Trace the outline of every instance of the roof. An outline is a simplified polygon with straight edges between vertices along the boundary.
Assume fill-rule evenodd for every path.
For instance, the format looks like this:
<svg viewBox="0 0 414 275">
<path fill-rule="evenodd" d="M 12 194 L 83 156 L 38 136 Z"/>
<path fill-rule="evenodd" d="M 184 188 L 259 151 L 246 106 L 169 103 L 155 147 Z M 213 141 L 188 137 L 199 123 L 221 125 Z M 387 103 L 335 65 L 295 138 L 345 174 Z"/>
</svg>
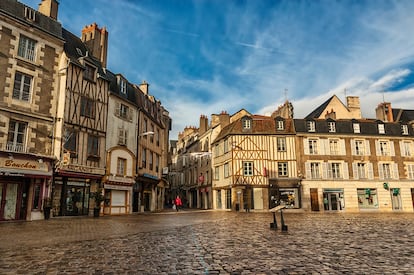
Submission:
<svg viewBox="0 0 414 275">
<path fill-rule="evenodd" d="M 337 96 L 334 95 L 327 100 L 321 105 L 318 107 L 305 117 L 306 119 L 313 118 L 319 118 L 332 100 L 333 100 L 333 98 Z"/>
</svg>

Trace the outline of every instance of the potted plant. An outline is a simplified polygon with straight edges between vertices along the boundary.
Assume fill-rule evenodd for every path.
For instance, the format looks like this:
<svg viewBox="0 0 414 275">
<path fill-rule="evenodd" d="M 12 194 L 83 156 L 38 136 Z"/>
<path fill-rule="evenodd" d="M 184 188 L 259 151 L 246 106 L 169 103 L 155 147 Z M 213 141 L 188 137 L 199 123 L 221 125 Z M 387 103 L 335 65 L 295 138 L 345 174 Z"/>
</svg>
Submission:
<svg viewBox="0 0 414 275">
<path fill-rule="evenodd" d="M 47 221 L 50 217 L 50 215 L 52 207 L 52 201 L 50 197 L 47 197 L 43 199 L 43 207 L 44 217 Z"/>
<path fill-rule="evenodd" d="M 94 208 L 94 217 L 99 217 L 101 204 L 104 200 L 105 199 L 102 190 L 103 192 L 102 188 L 98 188 L 96 192 L 91 193 L 91 198 L 93 198 L 95 203 Z"/>
</svg>

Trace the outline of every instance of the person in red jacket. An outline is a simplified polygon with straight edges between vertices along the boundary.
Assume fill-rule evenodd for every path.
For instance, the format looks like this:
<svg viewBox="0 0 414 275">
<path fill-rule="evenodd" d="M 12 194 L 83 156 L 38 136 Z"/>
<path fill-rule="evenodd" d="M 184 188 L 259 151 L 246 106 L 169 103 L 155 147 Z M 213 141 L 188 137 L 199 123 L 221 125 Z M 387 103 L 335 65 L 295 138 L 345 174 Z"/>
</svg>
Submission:
<svg viewBox="0 0 414 275">
<path fill-rule="evenodd" d="M 179 211 L 179 207 L 180 209 L 182 205 L 182 202 L 179 196 L 177 195 L 176 199 L 175 200 L 176 211 Z"/>
</svg>

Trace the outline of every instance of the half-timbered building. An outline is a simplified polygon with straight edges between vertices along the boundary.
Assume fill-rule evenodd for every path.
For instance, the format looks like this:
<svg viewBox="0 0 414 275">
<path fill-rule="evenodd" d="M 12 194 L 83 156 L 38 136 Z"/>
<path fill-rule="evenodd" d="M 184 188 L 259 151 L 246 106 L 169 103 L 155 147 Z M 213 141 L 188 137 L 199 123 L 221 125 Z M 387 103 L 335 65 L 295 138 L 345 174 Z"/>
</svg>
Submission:
<svg viewBox="0 0 414 275">
<path fill-rule="evenodd" d="M 107 116 L 109 84 L 104 66 L 106 62 L 106 49 L 108 33 L 104 28 L 100 29 L 95 23 L 82 29 L 82 40 L 64 28 L 62 34 L 65 40 L 64 51 L 60 62 L 58 83 L 61 93 L 58 106 L 55 151 L 56 157 L 59 161 L 56 166 L 56 172 L 53 191 L 53 215 L 89 215 L 93 208 L 93 203 L 89 204 L 91 192 L 102 186 L 102 179 L 105 174 L 106 153 Z"/>
<path fill-rule="evenodd" d="M 59 98 L 59 88 L 57 84 L 59 60 L 63 47 L 62 27 L 57 20 L 57 0 L 44 0 L 39 6 L 39 12 L 15 0 L 1 0 L 0 5 L 0 221 L 7 220 L 30 220 L 43 219 L 47 201 L 52 185 L 52 177 L 54 164 L 53 147 L 55 140 L 54 133 L 57 116 L 57 102 Z"/>
</svg>

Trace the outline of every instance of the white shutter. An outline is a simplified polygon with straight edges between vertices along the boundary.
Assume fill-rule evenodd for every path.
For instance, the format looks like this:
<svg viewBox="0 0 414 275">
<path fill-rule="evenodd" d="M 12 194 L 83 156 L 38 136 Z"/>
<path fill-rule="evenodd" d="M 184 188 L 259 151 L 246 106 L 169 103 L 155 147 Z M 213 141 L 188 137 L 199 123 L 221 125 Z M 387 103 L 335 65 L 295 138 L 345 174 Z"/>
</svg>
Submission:
<svg viewBox="0 0 414 275">
<path fill-rule="evenodd" d="M 311 179 L 312 178 L 311 171 L 311 164 L 310 162 L 306 162 L 305 165 L 305 171 L 306 169 L 305 174 L 307 179 Z"/>
<path fill-rule="evenodd" d="M 322 177 L 323 179 L 327 179 L 328 177 L 328 163 L 324 163 L 326 162 L 322 163 Z"/>
<path fill-rule="evenodd" d="M 358 168 L 357 163 L 353 162 L 355 163 L 352 163 L 353 174 L 353 178 L 355 179 L 359 179 Z"/>
<path fill-rule="evenodd" d="M 339 144 L 340 142 L 340 155 L 346 155 L 346 153 L 345 140 L 341 139 L 340 138 Z"/>
<path fill-rule="evenodd" d="M 365 140 L 365 149 L 364 147 L 365 151 L 365 155 L 367 156 L 370 156 L 371 155 L 370 148 L 370 144 L 369 140 Z"/>
<path fill-rule="evenodd" d="M 304 152 L 305 155 L 309 155 L 309 145 L 308 140 L 306 137 L 304 140 L 303 138 Z"/>
<path fill-rule="evenodd" d="M 376 155 L 379 156 L 381 155 L 380 147 L 379 142 L 380 141 L 376 140 L 375 141 Z"/>
<path fill-rule="evenodd" d="M 329 146 L 329 140 L 327 139 L 318 139 L 316 142 L 318 150 L 318 152 L 317 150 L 318 155 L 331 155 L 330 149 Z"/>
<path fill-rule="evenodd" d="M 121 103 L 120 102 L 116 102 L 116 108 L 115 112 L 116 116 L 120 116 L 121 114 L 121 110 L 120 112 L 121 108 Z"/>
<path fill-rule="evenodd" d="M 395 156 L 395 153 L 394 142 L 392 141 L 389 142 L 390 148 L 390 154 L 391 156 Z"/>
<path fill-rule="evenodd" d="M 379 178 L 380 179 L 384 179 L 384 173 L 382 163 L 378 163 Z"/>
<path fill-rule="evenodd" d="M 393 178 L 395 179 L 399 179 L 399 176 L 398 165 L 399 164 L 395 163 L 393 165 Z"/>
<path fill-rule="evenodd" d="M 355 156 L 356 154 L 356 152 L 355 139 L 351 139 L 351 154 Z"/>
<path fill-rule="evenodd" d="M 371 163 L 367 163 L 367 168 L 368 176 L 367 174 L 368 179 L 374 179 L 373 168 L 373 164 Z"/>
<path fill-rule="evenodd" d="M 343 179 L 349 179 L 349 176 L 348 163 L 344 162 L 343 165 Z"/>
</svg>

